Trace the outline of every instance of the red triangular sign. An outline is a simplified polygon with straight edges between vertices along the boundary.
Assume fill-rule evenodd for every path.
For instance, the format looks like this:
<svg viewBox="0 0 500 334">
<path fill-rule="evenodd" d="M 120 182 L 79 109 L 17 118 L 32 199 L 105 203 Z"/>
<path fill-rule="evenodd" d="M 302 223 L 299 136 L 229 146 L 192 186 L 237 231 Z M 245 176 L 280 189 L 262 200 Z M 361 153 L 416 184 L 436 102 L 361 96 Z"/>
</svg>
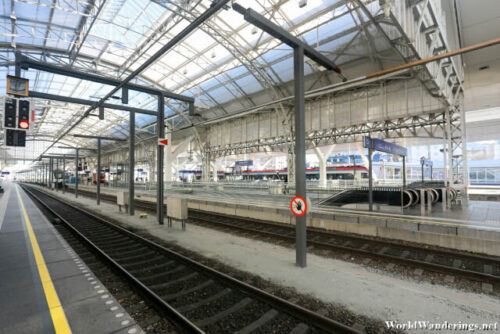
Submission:
<svg viewBox="0 0 500 334">
<path fill-rule="evenodd" d="M 168 145 L 168 139 L 160 139 L 162 140 L 158 140 L 158 143 L 161 145 Z"/>
</svg>

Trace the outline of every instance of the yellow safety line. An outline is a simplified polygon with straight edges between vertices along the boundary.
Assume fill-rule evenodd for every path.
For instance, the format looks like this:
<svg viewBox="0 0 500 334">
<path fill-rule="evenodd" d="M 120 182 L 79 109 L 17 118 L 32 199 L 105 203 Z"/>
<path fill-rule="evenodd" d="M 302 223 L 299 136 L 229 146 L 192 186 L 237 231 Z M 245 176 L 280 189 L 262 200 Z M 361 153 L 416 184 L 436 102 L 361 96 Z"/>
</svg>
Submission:
<svg viewBox="0 0 500 334">
<path fill-rule="evenodd" d="M 35 258 L 36 264 L 41 281 L 47 302 L 56 333 L 60 334 L 71 333 L 70 327 L 66 318 L 66 316 L 55 289 L 36 238 L 27 212 L 18 189 L 16 185 L 16 190 L 26 225 L 33 252 Z"/>
</svg>

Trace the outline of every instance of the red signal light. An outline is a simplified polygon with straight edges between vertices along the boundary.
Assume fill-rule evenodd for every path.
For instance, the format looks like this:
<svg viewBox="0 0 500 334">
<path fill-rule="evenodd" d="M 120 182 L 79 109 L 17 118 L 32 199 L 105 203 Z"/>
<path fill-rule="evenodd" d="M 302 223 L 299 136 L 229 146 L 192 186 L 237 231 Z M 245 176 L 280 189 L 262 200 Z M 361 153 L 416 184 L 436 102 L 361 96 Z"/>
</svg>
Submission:
<svg viewBox="0 0 500 334">
<path fill-rule="evenodd" d="M 24 129 L 28 129 L 29 127 L 29 121 L 27 120 L 20 120 L 19 123 L 19 128 Z"/>
</svg>

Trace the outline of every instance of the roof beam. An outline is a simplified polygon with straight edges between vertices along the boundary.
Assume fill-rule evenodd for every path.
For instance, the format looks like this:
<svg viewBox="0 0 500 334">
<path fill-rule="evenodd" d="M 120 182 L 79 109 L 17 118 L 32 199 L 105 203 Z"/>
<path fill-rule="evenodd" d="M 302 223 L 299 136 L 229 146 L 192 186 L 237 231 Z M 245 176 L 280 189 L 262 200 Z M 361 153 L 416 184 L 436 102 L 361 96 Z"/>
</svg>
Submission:
<svg viewBox="0 0 500 334">
<path fill-rule="evenodd" d="M 79 25 L 76 31 L 75 30 L 76 39 L 70 51 L 70 65 L 72 66 L 94 24 L 98 17 L 106 2 L 106 0 L 100 0 L 96 1 L 94 0 L 90 0 L 85 11 L 87 15 L 82 17 Z"/>
<path fill-rule="evenodd" d="M 304 49 L 304 54 L 322 66 L 339 74 L 344 81 L 347 79 L 342 75 L 339 67 L 325 56 L 284 29 L 273 23 L 252 9 L 250 8 L 246 9 L 237 3 L 233 3 L 233 9 L 244 16 L 245 20 L 253 24 L 284 43 L 294 48 L 300 47 Z"/>
<path fill-rule="evenodd" d="M 91 106 L 95 104 L 95 101 L 63 96 L 33 91 L 29 91 L 29 97 L 58 101 L 77 104 Z M 120 110 L 139 113 L 144 114 L 156 116 L 157 112 L 155 111 L 136 108 L 124 105 L 119 105 L 104 103 L 102 107 L 110 109 Z"/>
<path fill-rule="evenodd" d="M 101 136 L 88 135 L 78 134 L 74 134 L 73 137 L 81 138 L 96 139 L 104 140 L 117 141 L 125 141 L 128 139 L 122 138 L 111 137 Z"/>
<path fill-rule="evenodd" d="M 83 72 L 46 63 L 36 61 L 22 55 L 21 58 L 16 61 L 16 66 L 19 66 L 24 69 L 30 68 L 57 74 L 95 82 L 108 85 L 115 86 L 115 90 L 111 93 L 108 93 L 109 97 L 122 87 L 132 90 L 138 91 L 154 95 L 163 94 L 165 97 L 174 99 L 188 103 L 194 103 L 194 98 L 170 92 L 131 83 L 125 83 L 119 80 L 94 74 Z"/>
</svg>

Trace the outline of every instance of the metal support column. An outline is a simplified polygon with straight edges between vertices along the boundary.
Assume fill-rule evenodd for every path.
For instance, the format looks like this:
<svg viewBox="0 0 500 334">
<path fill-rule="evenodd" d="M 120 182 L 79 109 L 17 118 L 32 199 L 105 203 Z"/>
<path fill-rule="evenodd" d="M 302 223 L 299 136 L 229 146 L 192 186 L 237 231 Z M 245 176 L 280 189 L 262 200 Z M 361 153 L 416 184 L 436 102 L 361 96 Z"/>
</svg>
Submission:
<svg viewBox="0 0 500 334">
<path fill-rule="evenodd" d="M 423 162 L 421 158 L 421 179 L 423 185 L 424 182 L 424 160 Z"/>
<path fill-rule="evenodd" d="M 402 174 L 403 184 L 403 188 L 407 187 L 406 186 L 406 157 L 404 156 L 402 156 L 403 160 Z"/>
<path fill-rule="evenodd" d="M 372 154 L 373 152 L 372 145 L 370 142 L 370 146 L 368 150 L 369 170 L 369 188 L 368 197 L 369 207 L 369 211 L 373 211 L 373 169 Z"/>
<path fill-rule="evenodd" d="M 55 190 L 58 191 L 58 185 L 59 163 L 59 158 L 56 158 L 56 163 L 55 180 Z"/>
<path fill-rule="evenodd" d="M 78 174 L 79 164 L 79 150 L 77 147 L 75 154 L 76 155 L 75 160 L 75 178 L 76 176 L 75 183 L 75 198 L 78 198 L 78 190 L 79 178 Z"/>
<path fill-rule="evenodd" d="M 163 167 L 164 151 L 164 146 L 157 144 L 157 219 L 159 224 L 162 225 L 164 217 L 163 207 L 164 199 Z M 165 135 L 164 122 L 164 95 L 160 94 L 158 97 L 158 110 L 157 123 L 158 139 L 163 139 Z"/>
<path fill-rule="evenodd" d="M 305 144 L 305 119 L 304 84 L 304 49 L 299 46 L 294 48 L 294 91 L 295 121 L 295 166 L 296 176 L 295 180 L 296 188 L 296 196 L 300 196 L 307 200 L 306 191 L 306 177 L 305 173 L 306 169 Z M 296 218 L 296 265 L 300 267 L 306 267 L 307 263 L 306 255 L 307 249 L 307 213 L 302 216 Z"/>
<path fill-rule="evenodd" d="M 49 179 L 49 187 L 52 191 L 53 183 L 53 158 L 50 158 L 50 162 Z"/>
<path fill-rule="evenodd" d="M 97 205 L 100 205 L 100 180 L 101 160 L 101 139 L 99 138 L 97 138 L 97 162 L 96 181 L 97 186 L 96 197 Z"/>
<path fill-rule="evenodd" d="M 129 206 L 128 204 L 129 210 L 129 215 L 132 216 L 135 214 L 134 205 L 134 179 L 135 157 L 135 112 L 130 112 L 129 115 Z"/>
<path fill-rule="evenodd" d="M 63 174 L 62 187 L 62 191 L 64 195 L 65 192 L 65 173 L 66 163 L 65 156 L 63 156 Z"/>
</svg>

